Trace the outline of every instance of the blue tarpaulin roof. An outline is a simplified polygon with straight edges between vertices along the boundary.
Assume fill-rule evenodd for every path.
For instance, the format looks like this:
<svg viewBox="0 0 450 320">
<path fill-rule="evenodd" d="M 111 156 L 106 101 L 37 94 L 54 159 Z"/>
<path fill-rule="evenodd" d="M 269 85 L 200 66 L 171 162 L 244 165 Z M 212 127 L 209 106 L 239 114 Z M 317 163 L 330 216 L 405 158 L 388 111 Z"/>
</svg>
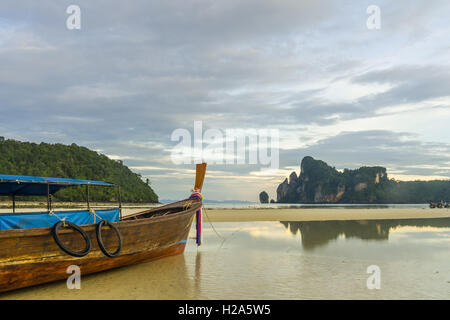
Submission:
<svg viewBox="0 0 450 320">
<path fill-rule="evenodd" d="M 44 177 L 12 175 L 6 175 L 0 174 L 0 195 L 47 195 L 47 188 L 49 185 L 50 195 L 65 187 L 79 185 L 113 186 L 115 185 L 113 184 L 101 181 L 86 180 Z"/>
<path fill-rule="evenodd" d="M 61 219 L 66 218 L 67 221 L 80 225 L 91 224 L 99 222 L 99 218 L 94 218 L 93 214 L 86 210 L 79 211 L 55 211 L 53 216 L 46 212 L 25 213 L 11 214 L 0 214 L 0 230 L 15 229 L 40 228 L 51 227 Z M 120 209 L 111 209 L 109 210 L 96 210 L 95 213 L 103 219 L 105 219 L 110 222 L 115 222 L 119 221 Z"/>
</svg>

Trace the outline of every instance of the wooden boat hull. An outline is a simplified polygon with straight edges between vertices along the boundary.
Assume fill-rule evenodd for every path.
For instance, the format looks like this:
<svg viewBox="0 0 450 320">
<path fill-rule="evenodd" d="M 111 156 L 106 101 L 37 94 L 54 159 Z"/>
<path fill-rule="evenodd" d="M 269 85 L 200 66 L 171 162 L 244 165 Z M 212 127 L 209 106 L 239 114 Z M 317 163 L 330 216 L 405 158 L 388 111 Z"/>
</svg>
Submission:
<svg viewBox="0 0 450 320">
<path fill-rule="evenodd" d="M 68 255 L 58 247 L 51 233 L 51 228 L 0 230 L 0 292 L 2 292 L 68 278 L 67 268 L 72 265 L 80 266 L 81 275 L 89 274 L 123 266 L 140 263 L 183 253 L 195 213 L 201 206 L 201 202 L 194 200 L 186 200 L 129 216 L 115 224 L 120 231 L 123 241 L 122 249 L 118 257 L 110 258 L 104 255 L 97 243 L 95 225 L 81 226 L 91 239 L 92 249 L 86 256 L 79 258 Z M 84 242 L 79 234 L 69 229 L 65 229 L 58 232 L 71 249 L 75 244 L 80 248 L 84 247 Z M 102 238 L 106 248 L 113 248 L 117 246 L 117 238 L 113 233 L 105 232 Z M 174 208 L 186 206 L 190 202 L 189 208 L 176 213 L 169 213 Z M 160 215 L 167 211 L 166 215 Z"/>
</svg>

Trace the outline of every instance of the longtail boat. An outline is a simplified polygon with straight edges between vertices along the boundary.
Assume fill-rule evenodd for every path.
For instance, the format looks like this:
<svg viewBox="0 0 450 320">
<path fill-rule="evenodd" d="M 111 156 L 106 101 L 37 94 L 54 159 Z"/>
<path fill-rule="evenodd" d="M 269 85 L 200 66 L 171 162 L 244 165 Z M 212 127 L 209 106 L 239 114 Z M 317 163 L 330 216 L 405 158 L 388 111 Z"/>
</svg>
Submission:
<svg viewBox="0 0 450 320">
<path fill-rule="evenodd" d="M 0 175 L 0 195 L 13 196 L 13 214 L 0 214 L 0 293 L 21 288 L 69 278 L 68 268 L 74 265 L 80 268 L 81 275 L 89 274 L 128 265 L 146 262 L 165 257 L 183 253 L 194 217 L 197 221 L 197 244 L 201 244 L 201 219 L 202 197 L 201 192 L 207 164 L 197 164 L 197 169 L 193 194 L 187 199 L 122 217 L 122 207 L 120 199 L 120 187 L 118 187 L 119 205 L 118 209 L 95 210 L 89 206 L 89 185 L 111 187 L 116 186 L 107 182 L 56 178 Z M 63 187 L 86 185 L 88 210 L 60 211 L 52 211 L 51 196 Z M 47 196 L 47 212 L 16 213 L 15 196 L 39 196 Z"/>
</svg>

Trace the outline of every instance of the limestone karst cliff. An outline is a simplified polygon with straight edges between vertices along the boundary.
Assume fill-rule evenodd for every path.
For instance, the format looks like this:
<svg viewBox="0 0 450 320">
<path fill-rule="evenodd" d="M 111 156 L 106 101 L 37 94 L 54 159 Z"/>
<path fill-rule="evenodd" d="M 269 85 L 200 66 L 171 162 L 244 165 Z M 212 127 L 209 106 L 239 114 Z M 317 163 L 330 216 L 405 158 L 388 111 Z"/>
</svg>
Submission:
<svg viewBox="0 0 450 320">
<path fill-rule="evenodd" d="M 277 203 L 376 203 L 380 204 L 395 203 L 423 203 L 445 201 L 450 202 L 450 180 L 410 181 L 397 181 L 393 179 L 388 179 L 386 168 L 378 166 L 372 167 L 363 167 L 352 170 L 346 169 L 339 171 L 320 160 L 316 160 L 308 156 L 301 161 L 300 174 L 294 172 L 277 187 Z"/>
<path fill-rule="evenodd" d="M 279 185 L 277 189 L 277 202 L 282 203 L 377 203 L 384 194 L 384 189 L 389 183 L 385 167 L 364 167 L 354 170 L 345 169 L 341 172 L 330 166 L 326 163 L 320 160 L 316 160 L 308 156 L 302 159 L 299 176 L 294 172 Z"/>
</svg>

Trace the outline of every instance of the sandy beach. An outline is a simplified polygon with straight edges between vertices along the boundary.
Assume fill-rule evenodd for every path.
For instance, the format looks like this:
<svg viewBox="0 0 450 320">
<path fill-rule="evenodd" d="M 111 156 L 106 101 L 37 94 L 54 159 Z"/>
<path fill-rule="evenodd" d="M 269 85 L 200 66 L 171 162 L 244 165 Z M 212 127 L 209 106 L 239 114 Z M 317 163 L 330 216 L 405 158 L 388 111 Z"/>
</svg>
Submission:
<svg viewBox="0 0 450 320">
<path fill-rule="evenodd" d="M 206 222 L 208 219 L 212 222 L 264 221 L 315 221 L 338 220 L 362 220 L 385 219 L 406 219 L 429 218 L 435 218 L 450 217 L 450 209 L 421 209 L 417 208 L 365 209 L 356 208 L 352 209 L 321 208 L 319 209 L 208 209 L 204 210 L 204 215 Z"/>
</svg>

